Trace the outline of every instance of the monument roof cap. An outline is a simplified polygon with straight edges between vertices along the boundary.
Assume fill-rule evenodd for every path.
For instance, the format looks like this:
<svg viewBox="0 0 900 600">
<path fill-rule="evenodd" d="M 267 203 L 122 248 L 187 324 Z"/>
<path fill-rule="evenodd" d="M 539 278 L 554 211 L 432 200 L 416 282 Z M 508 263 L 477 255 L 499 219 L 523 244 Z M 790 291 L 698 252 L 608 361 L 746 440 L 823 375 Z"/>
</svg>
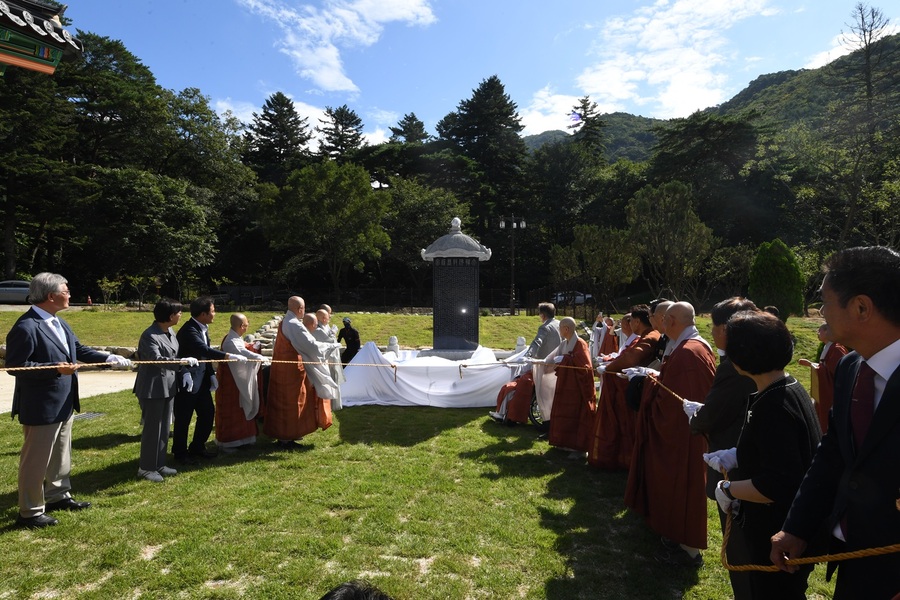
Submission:
<svg viewBox="0 0 900 600">
<path fill-rule="evenodd" d="M 436 258 L 454 258 L 459 257 L 476 258 L 480 261 L 488 261 L 491 256 L 491 250 L 461 231 L 461 222 L 458 217 L 454 217 L 451 222 L 450 232 L 439 238 L 426 249 L 421 250 L 421 257 L 427 261 L 432 261 Z"/>
</svg>

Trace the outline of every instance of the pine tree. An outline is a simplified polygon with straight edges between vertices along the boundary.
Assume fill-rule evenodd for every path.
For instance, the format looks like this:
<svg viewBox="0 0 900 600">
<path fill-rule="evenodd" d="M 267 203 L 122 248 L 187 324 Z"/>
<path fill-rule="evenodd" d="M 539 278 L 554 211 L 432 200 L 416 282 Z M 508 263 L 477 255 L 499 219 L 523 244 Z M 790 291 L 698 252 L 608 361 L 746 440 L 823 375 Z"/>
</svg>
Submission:
<svg viewBox="0 0 900 600">
<path fill-rule="evenodd" d="M 597 103 L 590 100 L 589 96 L 584 96 L 573 108 L 571 115 L 572 122 L 567 128 L 574 130 L 573 140 L 584 146 L 601 163 L 606 163 L 604 154 L 606 149 L 604 141 L 603 128 L 607 127 L 607 122 L 600 117 L 599 110 Z"/>
<path fill-rule="evenodd" d="M 409 144 L 425 143 L 430 137 L 426 130 L 423 122 L 416 117 L 415 113 L 410 113 L 405 115 L 398 123 L 396 127 L 388 127 L 392 133 L 390 137 L 390 142 L 397 142 L 402 141 Z"/>
<path fill-rule="evenodd" d="M 260 114 L 253 113 L 253 123 L 249 125 L 245 138 L 246 149 L 244 155 L 245 162 L 254 169 L 261 181 L 283 186 L 291 172 L 301 168 L 310 162 L 308 144 L 311 137 L 307 119 L 298 114 L 292 100 L 281 92 L 275 92 L 265 101 Z"/>
<path fill-rule="evenodd" d="M 321 155 L 343 162 L 351 160 L 354 153 L 362 147 L 363 143 L 362 133 L 363 125 L 361 118 L 345 104 L 335 109 L 331 107 L 325 108 L 326 119 L 319 122 L 323 125 L 317 128 L 318 132 L 322 133 L 324 138 L 319 151 Z"/>
</svg>

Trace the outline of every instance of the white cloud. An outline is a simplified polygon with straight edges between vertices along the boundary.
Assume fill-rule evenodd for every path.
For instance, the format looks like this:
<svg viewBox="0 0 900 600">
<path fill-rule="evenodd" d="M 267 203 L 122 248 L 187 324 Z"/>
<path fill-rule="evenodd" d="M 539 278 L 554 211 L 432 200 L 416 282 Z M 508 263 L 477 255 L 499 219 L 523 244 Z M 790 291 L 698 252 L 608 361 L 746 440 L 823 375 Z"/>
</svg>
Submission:
<svg viewBox="0 0 900 600">
<path fill-rule="evenodd" d="M 599 60 L 577 77 L 577 85 L 597 103 L 612 110 L 624 109 L 626 101 L 647 107 L 648 115 L 661 118 L 683 117 L 697 110 L 720 103 L 727 98 L 727 78 L 723 67 L 733 59 L 734 52 L 725 32 L 736 23 L 746 18 L 776 14 L 768 0 L 720 0 L 716 2 L 705 0 L 659 0 L 651 6 L 640 8 L 631 16 L 610 18 L 602 27 L 593 49 Z"/>
<path fill-rule="evenodd" d="M 842 56 L 849 54 L 860 47 L 862 43 L 858 37 L 852 33 L 845 32 L 834 37 L 830 40 L 829 48 L 810 57 L 804 67 L 807 69 L 813 69 L 821 67 L 833 61 Z M 900 26 L 894 25 L 889 25 L 881 32 L 881 37 L 893 35 L 900 32 Z"/>
<path fill-rule="evenodd" d="M 428 0 L 325 0 L 320 7 L 307 4 L 295 10 L 283 0 L 237 0 L 239 5 L 272 21 L 282 29 L 283 36 L 276 44 L 292 61 L 299 75 L 309 80 L 320 90 L 334 92 L 359 92 L 358 87 L 345 72 L 340 51 L 348 47 L 372 45 L 378 41 L 386 24 L 393 22 L 403 22 L 409 25 L 428 26 L 436 21 Z"/>
<path fill-rule="evenodd" d="M 578 103 L 580 97 L 556 93 L 552 87 L 548 85 L 536 92 L 527 107 L 518 112 L 524 127 L 521 135 L 532 135 L 551 130 L 570 131 L 566 128 L 572 124 L 571 115 L 573 109 Z M 613 105 L 600 106 L 598 102 L 599 113 L 610 112 L 614 110 Z"/>
<path fill-rule="evenodd" d="M 371 145 L 378 145 L 387 142 L 390 135 L 388 128 L 378 127 L 372 132 L 363 132 L 363 138 L 366 144 Z"/>
</svg>

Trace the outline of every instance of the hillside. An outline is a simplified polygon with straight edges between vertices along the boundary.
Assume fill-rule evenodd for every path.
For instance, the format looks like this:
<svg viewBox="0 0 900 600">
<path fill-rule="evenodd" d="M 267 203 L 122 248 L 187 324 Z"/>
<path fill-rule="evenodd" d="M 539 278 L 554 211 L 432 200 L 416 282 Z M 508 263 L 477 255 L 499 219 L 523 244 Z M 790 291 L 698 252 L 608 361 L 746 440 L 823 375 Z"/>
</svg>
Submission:
<svg viewBox="0 0 900 600">
<path fill-rule="evenodd" d="M 829 106 L 861 88 L 853 83 L 860 70 L 861 52 L 854 52 L 818 69 L 791 70 L 761 75 L 752 81 L 741 91 L 728 101 L 705 110 L 722 115 L 734 114 L 754 109 L 777 126 L 784 127 L 802 123 L 815 130 L 828 118 Z M 649 160 L 656 140 L 653 128 L 665 124 L 665 120 L 654 119 L 619 112 L 602 115 L 609 125 L 604 131 L 606 136 L 607 158 L 611 164 L 621 157 L 638 162 Z M 887 120 L 900 106 L 900 34 L 885 37 L 881 55 L 881 61 L 876 70 L 876 83 L 889 100 L 883 113 Z M 567 138 L 569 133 L 555 130 L 523 138 L 531 151 L 546 143 Z"/>
</svg>

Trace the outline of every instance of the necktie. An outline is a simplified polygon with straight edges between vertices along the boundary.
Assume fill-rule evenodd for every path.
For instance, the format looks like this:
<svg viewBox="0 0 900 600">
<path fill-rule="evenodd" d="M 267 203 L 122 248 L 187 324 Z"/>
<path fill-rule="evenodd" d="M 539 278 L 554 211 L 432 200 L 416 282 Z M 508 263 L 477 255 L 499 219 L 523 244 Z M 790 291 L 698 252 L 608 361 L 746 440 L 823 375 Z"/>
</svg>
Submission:
<svg viewBox="0 0 900 600">
<path fill-rule="evenodd" d="M 58 338 L 62 342 L 64 346 L 68 347 L 68 346 L 65 334 L 60 322 L 56 317 L 51 318 L 51 323 Z"/>
<path fill-rule="evenodd" d="M 874 380 L 875 372 L 866 362 L 862 362 L 857 377 L 852 396 L 850 416 L 855 446 L 858 453 L 862 445 L 872 420 L 874 412 Z"/>
</svg>

